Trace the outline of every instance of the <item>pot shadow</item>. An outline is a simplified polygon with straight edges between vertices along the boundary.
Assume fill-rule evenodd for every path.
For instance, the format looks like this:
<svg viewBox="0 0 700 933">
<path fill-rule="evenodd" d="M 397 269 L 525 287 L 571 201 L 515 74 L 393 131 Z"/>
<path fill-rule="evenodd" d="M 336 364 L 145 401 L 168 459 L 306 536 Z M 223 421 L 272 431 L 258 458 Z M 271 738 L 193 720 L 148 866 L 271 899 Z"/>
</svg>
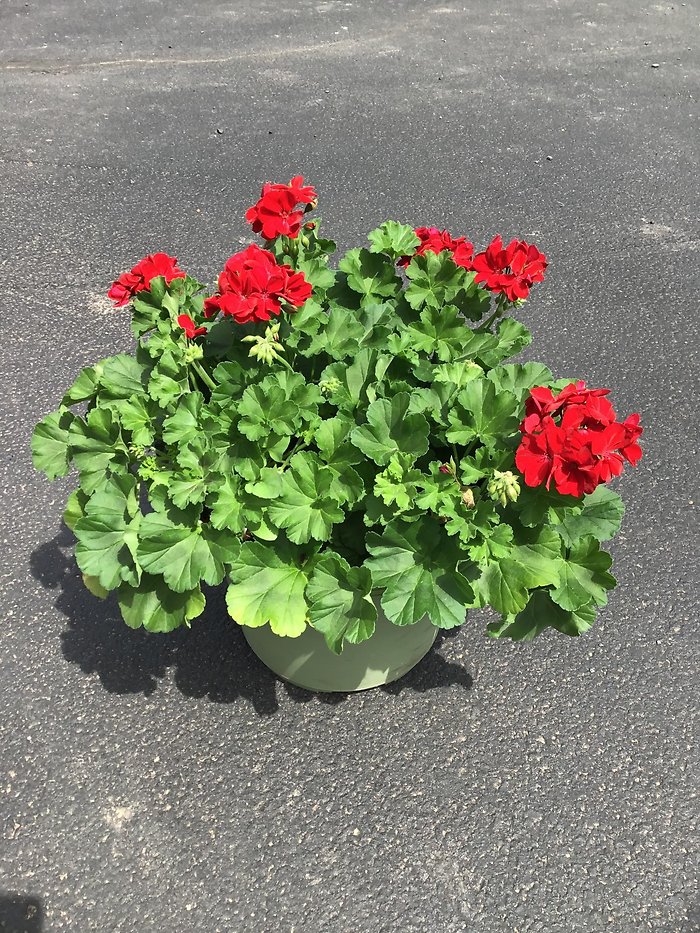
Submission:
<svg viewBox="0 0 700 933">
<path fill-rule="evenodd" d="M 127 631 L 113 595 L 102 601 L 85 590 L 72 551 L 76 539 L 64 525 L 53 539 L 35 548 L 30 557 L 31 574 L 44 588 L 57 592 L 55 607 L 68 619 L 68 628 L 61 633 L 62 652 L 67 661 L 78 665 L 85 673 L 96 674 L 105 690 L 118 694 L 152 694 L 171 667 L 178 690 L 187 697 L 204 698 L 219 703 L 249 702 L 259 715 L 270 715 L 278 711 L 277 683 L 283 683 L 289 697 L 298 703 L 316 700 L 329 705 L 338 705 L 353 694 L 316 694 L 283 682 L 259 661 L 247 644 L 239 628 L 228 618 L 222 588 L 207 588 L 207 607 L 203 616 L 193 622 L 191 629 L 184 628 L 161 636 L 140 629 Z M 407 689 L 419 692 L 456 685 L 469 690 L 473 680 L 464 668 L 431 651 L 414 669 L 398 681 L 379 688 L 394 696 Z M 438 632 L 435 647 L 459 632 Z"/>
</svg>

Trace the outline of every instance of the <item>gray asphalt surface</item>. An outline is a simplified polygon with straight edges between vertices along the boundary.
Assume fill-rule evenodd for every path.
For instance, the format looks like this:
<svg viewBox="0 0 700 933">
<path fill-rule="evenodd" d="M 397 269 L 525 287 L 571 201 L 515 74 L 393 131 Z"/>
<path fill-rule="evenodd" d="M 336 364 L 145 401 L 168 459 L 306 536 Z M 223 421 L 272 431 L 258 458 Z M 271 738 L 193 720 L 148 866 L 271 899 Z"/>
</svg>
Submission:
<svg viewBox="0 0 700 933">
<path fill-rule="evenodd" d="M 0 604 L 0 930 L 155 933 L 692 933 L 700 928 L 697 882 L 697 739 L 698 449 L 698 8 L 697 3 L 451 2 L 291 2 L 148 0 L 5 0 L 0 8 L 1 318 L 0 366 L 6 415 L 0 426 L 2 477 Z M 532 238 L 551 258 L 550 274 L 522 315 L 536 336 L 529 357 L 612 390 L 620 413 L 643 412 L 646 458 L 617 484 L 629 511 L 613 550 L 620 584 L 594 630 L 581 641 L 548 635 L 527 646 L 489 642 L 480 616 L 438 646 L 406 680 L 387 689 L 330 700 L 282 685 L 254 659 L 216 595 L 193 630 L 162 638 L 126 629 L 113 603 L 99 603 L 81 587 L 59 519 L 71 482 L 49 484 L 31 470 L 30 429 L 57 401 L 79 367 L 130 345 L 127 319 L 103 297 L 110 280 L 147 252 L 163 248 L 209 282 L 248 233 L 242 216 L 264 179 L 283 180 L 300 171 L 318 187 L 325 223 L 345 248 L 386 218 L 447 227 L 483 243 L 495 232 Z"/>
</svg>

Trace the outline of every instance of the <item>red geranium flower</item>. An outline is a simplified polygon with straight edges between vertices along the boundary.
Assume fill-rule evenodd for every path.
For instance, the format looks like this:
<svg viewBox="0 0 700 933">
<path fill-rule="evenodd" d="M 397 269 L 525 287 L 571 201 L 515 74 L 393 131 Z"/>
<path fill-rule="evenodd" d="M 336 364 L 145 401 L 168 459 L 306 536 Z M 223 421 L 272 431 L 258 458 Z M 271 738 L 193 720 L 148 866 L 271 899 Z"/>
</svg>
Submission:
<svg viewBox="0 0 700 933">
<path fill-rule="evenodd" d="M 549 490 L 554 471 L 559 462 L 564 443 L 564 435 L 560 428 L 550 419 L 544 426 L 542 431 L 524 436 L 516 453 L 515 463 L 523 475 L 528 486 L 538 486 L 544 484 Z"/>
<path fill-rule="evenodd" d="M 318 196 L 313 186 L 303 184 L 303 175 L 293 176 L 288 185 L 281 184 L 265 183 L 262 188 L 261 197 L 271 190 L 288 190 L 295 195 L 296 200 L 295 203 L 314 204 L 318 201 Z"/>
<path fill-rule="evenodd" d="M 580 442 L 580 438 L 574 436 L 568 438 L 557 461 L 553 476 L 555 487 L 560 494 L 579 497 L 592 492 L 602 481 L 598 473 L 596 460 L 588 446 Z"/>
<path fill-rule="evenodd" d="M 635 466 L 643 453 L 637 441 L 642 432 L 638 414 L 629 416 L 624 422 L 619 422 L 613 407 L 605 396 L 610 392 L 606 389 L 587 389 L 584 382 L 573 382 L 556 395 L 548 387 L 534 387 L 525 404 L 526 416 L 520 427 L 523 437 L 516 453 L 516 466 L 523 473 L 527 486 L 545 485 L 549 489 L 552 482 L 559 493 L 579 497 L 592 492 L 598 486 L 621 474 L 625 460 Z"/>
<path fill-rule="evenodd" d="M 271 240 L 280 235 L 297 238 L 305 211 L 296 209 L 298 204 L 316 204 L 317 198 L 315 190 L 312 186 L 304 185 L 302 176 L 294 176 L 288 185 L 267 183 L 263 185 L 260 199 L 246 212 L 245 219 L 252 224 L 254 232 L 261 233 L 264 239 Z"/>
<path fill-rule="evenodd" d="M 438 254 L 444 250 L 450 250 L 453 254 L 453 261 L 458 265 L 468 270 L 472 269 L 473 244 L 464 237 L 454 237 L 446 230 L 441 231 L 435 227 L 419 227 L 414 230 L 421 242 L 414 255 L 423 255 L 429 251 Z M 398 261 L 398 265 L 405 266 L 411 261 L 412 256 L 403 256 Z"/>
<path fill-rule="evenodd" d="M 193 339 L 196 337 L 207 333 L 207 328 L 202 326 L 198 327 L 189 315 L 185 314 L 178 315 L 177 321 L 178 325 L 184 330 L 188 339 Z"/>
<path fill-rule="evenodd" d="M 526 417 L 521 426 L 521 431 L 528 433 L 539 429 L 547 416 L 552 416 L 560 412 L 565 405 L 582 404 L 591 398 L 599 398 L 608 394 L 610 389 L 586 389 L 584 381 L 577 381 L 566 386 L 555 396 L 549 387 L 536 387 L 530 390 L 530 394 L 525 404 Z M 612 420 L 615 420 L 615 412 L 607 402 Z"/>
<path fill-rule="evenodd" d="M 279 315 L 283 302 L 298 308 L 311 296 L 312 288 L 302 273 L 296 272 L 285 264 L 278 264 L 273 254 L 252 243 L 247 249 L 236 254 L 227 261 L 218 281 L 219 294 L 205 300 L 205 317 L 212 317 L 218 312 L 231 316 L 239 323 L 243 324 L 255 320 L 268 321 L 272 315 Z"/>
<path fill-rule="evenodd" d="M 619 449 L 622 455 L 632 466 L 636 466 L 642 455 L 642 450 L 637 441 L 643 432 L 643 430 L 639 423 L 640 419 L 640 414 L 631 414 L 622 424 L 625 430 L 625 438 L 623 446 Z"/>
<path fill-rule="evenodd" d="M 161 252 L 146 256 L 141 260 L 128 272 L 121 275 L 112 285 L 108 293 L 108 297 L 116 302 L 117 307 L 125 306 L 138 292 L 148 289 L 153 278 L 163 275 L 166 285 L 176 278 L 185 277 L 186 273 L 177 267 L 177 259 Z"/>
<path fill-rule="evenodd" d="M 527 299 L 532 284 L 542 281 L 547 264 L 545 256 L 533 245 L 514 239 L 504 248 L 501 236 L 497 235 L 485 251 L 475 255 L 473 259 L 473 268 L 477 273 L 475 281 L 492 291 L 502 293 L 512 302 L 518 299 Z"/>
</svg>

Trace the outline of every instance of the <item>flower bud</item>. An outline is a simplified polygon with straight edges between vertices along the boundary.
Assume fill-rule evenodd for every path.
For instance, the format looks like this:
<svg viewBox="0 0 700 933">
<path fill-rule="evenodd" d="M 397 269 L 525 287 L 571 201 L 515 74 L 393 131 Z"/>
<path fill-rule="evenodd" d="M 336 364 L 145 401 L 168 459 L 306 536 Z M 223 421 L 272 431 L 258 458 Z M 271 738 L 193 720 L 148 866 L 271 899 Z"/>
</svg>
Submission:
<svg viewBox="0 0 700 933">
<path fill-rule="evenodd" d="M 190 363 L 203 358 L 204 354 L 201 346 L 193 343 L 189 343 L 184 350 L 183 357 L 185 363 Z"/>
<path fill-rule="evenodd" d="M 487 492 L 492 500 L 498 502 L 504 507 L 510 502 L 516 502 L 520 493 L 520 486 L 517 476 L 511 471 L 503 471 L 494 470 L 493 475 L 487 485 Z"/>
<path fill-rule="evenodd" d="M 319 381 L 319 388 L 322 394 L 326 397 L 331 395 L 339 389 L 342 385 L 339 379 L 334 377 L 329 379 Z"/>
<path fill-rule="evenodd" d="M 463 503 L 469 508 L 475 508 L 475 500 L 473 492 L 471 488 L 466 488 L 462 490 L 461 497 Z"/>
</svg>

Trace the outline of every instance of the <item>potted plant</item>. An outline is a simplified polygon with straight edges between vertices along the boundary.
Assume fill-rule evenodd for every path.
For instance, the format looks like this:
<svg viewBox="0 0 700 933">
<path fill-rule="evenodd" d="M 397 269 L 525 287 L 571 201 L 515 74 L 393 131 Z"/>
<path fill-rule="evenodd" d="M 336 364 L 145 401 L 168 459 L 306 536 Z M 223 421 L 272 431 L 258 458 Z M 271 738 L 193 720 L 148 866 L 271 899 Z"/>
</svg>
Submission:
<svg viewBox="0 0 700 933">
<path fill-rule="evenodd" d="M 51 480 L 77 468 L 79 485 L 68 500 L 63 520 L 76 535 L 75 557 L 89 591 L 102 598 L 113 590 L 126 625 L 160 633 L 190 625 L 205 609 L 203 586 L 225 585 L 228 610 L 256 653 L 278 674 L 311 689 L 349 691 L 400 677 L 428 651 L 437 631 L 463 625 L 469 608 L 491 606 L 500 617 L 487 626 L 492 638 L 530 639 L 549 628 L 574 637 L 588 630 L 613 585 L 610 557 L 599 545 L 618 530 L 624 505 L 607 483 L 641 458 L 639 415 L 619 420 L 604 389 L 590 389 L 581 380 L 557 379 L 541 362 L 509 363 L 532 339 L 526 327 L 513 316 L 545 275 L 546 259 L 533 244 L 496 238 L 480 253 L 463 237 L 389 221 L 370 233 L 368 248 L 351 248 L 334 268 L 328 263 L 336 244 L 321 236 L 314 189 L 297 176 L 288 184 L 267 184 L 245 217 L 262 239 L 227 259 L 214 295 L 163 252 L 148 256 L 114 283 L 108 295 L 131 310 L 136 349 L 83 369 L 55 411 L 38 424 L 31 439 L 34 462 Z"/>
</svg>

